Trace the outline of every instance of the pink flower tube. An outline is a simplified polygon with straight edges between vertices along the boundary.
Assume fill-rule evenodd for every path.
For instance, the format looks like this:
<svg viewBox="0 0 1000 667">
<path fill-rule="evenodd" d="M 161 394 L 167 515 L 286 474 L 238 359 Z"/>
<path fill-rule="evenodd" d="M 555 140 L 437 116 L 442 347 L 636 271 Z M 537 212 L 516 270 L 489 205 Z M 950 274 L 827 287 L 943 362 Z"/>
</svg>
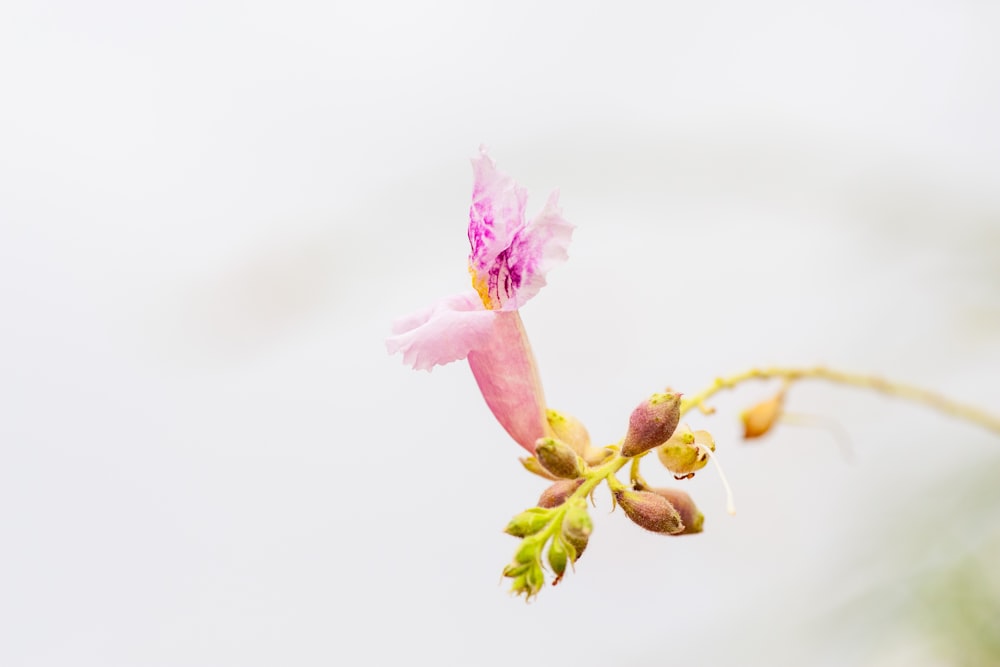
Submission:
<svg viewBox="0 0 1000 667">
<path fill-rule="evenodd" d="M 444 298 L 428 309 L 396 321 L 386 342 L 389 353 L 403 352 L 403 361 L 419 371 L 467 358 L 482 395 L 498 421 L 517 443 L 533 454 L 536 439 L 552 435 L 545 416 L 545 401 L 534 357 L 517 309 L 544 287 L 546 272 L 566 260 L 573 227 L 561 217 L 557 192 L 553 192 L 540 214 L 527 225 L 525 221 L 526 190 L 498 170 L 483 148 L 473 161 L 474 185 L 468 233 L 470 243 L 469 268 L 474 290 Z"/>
</svg>

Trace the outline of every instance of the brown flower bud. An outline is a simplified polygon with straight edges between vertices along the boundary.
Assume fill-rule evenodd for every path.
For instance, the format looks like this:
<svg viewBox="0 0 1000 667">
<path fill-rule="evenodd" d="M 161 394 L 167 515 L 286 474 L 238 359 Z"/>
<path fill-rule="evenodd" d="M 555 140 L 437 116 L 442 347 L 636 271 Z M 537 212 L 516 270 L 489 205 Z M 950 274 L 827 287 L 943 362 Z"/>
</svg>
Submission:
<svg viewBox="0 0 1000 667">
<path fill-rule="evenodd" d="M 740 417 L 744 427 L 744 439 L 751 439 L 760 437 L 768 433 L 781 415 L 783 404 L 784 392 L 782 391 L 771 398 L 755 405 L 741 413 Z"/>
<path fill-rule="evenodd" d="M 693 534 L 703 532 L 704 515 L 700 512 L 689 494 L 679 489 L 665 488 L 649 488 L 645 489 L 667 499 L 679 514 L 684 525 L 684 530 L 678 534 Z"/>
<path fill-rule="evenodd" d="M 561 480 L 556 482 L 544 490 L 538 501 L 537 506 L 543 508 L 550 508 L 558 506 L 564 503 L 569 496 L 583 483 L 584 479 L 577 479 L 575 480 Z"/>
<path fill-rule="evenodd" d="M 665 497 L 649 491 L 636 491 L 620 490 L 615 492 L 615 498 L 626 514 L 634 523 L 648 530 L 659 533 L 672 534 L 679 534 L 685 530 L 680 514 Z"/>
<path fill-rule="evenodd" d="M 628 431 L 621 447 L 621 455 L 628 457 L 633 457 L 666 442 L 676 430 L 680 417 L 681 395 L 672 393 L 659 393 L 653 395 L 637 407 L 630 416 Z"/>
<path fill-rule="evenodd" d="M 585 463 L 570 446 L 561 441 L 554 438 L 539 438 L 535 444 L 535 456 L 544 468 L 554 476 L 566 479 L 575 479 L 583 476 Z"/>
</svg>

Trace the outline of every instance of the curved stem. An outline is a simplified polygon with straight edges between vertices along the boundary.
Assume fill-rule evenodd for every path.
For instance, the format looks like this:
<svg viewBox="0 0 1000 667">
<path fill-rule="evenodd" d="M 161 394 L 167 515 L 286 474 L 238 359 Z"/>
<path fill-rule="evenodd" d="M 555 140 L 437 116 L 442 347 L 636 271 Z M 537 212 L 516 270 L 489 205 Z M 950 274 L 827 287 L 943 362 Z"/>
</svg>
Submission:
<svg viewBox="0 0 1000 667">
<path fill-rule="evenodd" d="M 734 388 L 738 385 L 750 380 L 784 379 L 788 383 L 806 379 L 814 379 L 867 389 L 922 404 L 954 417 L 968 421 L 1000 434 L 1000 418 L 975 407 L 954 401 L 937 393 L 900 383 L 893 382 L 874 376 L 836 371 L 820 366 L 808 368 L 786 368 L 782 367 L 756 368 L 732 376 L 717 378 L 711 386 L 698 393 L 685 397 L 682 402 L 682 414 L 693 408 L 708 410 L 704 402 L 720 391 Z"/>
</svg>

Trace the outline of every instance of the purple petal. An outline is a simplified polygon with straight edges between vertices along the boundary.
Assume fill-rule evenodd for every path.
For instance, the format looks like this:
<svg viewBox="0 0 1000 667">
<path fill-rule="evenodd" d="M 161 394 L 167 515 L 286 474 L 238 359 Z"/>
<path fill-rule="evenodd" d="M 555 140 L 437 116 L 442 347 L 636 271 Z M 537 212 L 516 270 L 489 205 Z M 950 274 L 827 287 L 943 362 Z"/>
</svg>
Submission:
<svg viewBox="0 0 1000 667">
<path fill-rule="evenodd" d="M 524 224 L 526 192 L 507 176 L 496 170 L 495 164 L 481 148 L 482 153 L 473 163 L 475 179 L 472 206 L 470 210 L 469 236 L 471 248 L 469 264 L 474 286 L 486 308 L 494 310 L 513 310 L 522 306 L 544 286 L 546 272 L 568 258 L 567 251 L 573 228 L 562 216 L 558 204 L 558 193 L 554 192 L 537 218 L 529 226 Z"/>
<path fill-rule="evenodd" d="M 386 346 L 390 355 L 402 351 L 404 363 L 411 366 L 416 370 L 430 370 L 437 365 L 443 365 L 466 357 L 470 351 L 489 343 L 496 313 L 484 309 L 478 295 L 472 291 L 442 299 L 429 308 L 398 320 L 392 326 L 393 336 L 386 339 Z"/>
<path fill-rule="evenodd" d="M 499 272 L 507 276 L 503 282 L 509 286 L 499 299 L 501 310 L 514 310 L 522 306 L 546 284 L 545 274 L 550 270 L 568 259 L 568 249 L 574 227 L 562 217 L 558 202 L 558 192 L 553 192 L 541 213 L 528 226 L 516 233 L 504 258 L 504 268 Z"/>
<path fill-rule="evenodd" d="M 473 273 L 478 290 L 485 301 L 489 281 L 497 279 L 490 272 L 500 254 L 506 251 L 512 239 L 525 225 L 524 212 L 527 195 L 526 190 L 518 185 L 508 176 L 498 171 L 493 161 L 482 147 L 480 156 L 472 160 L 474 179 L 468 234 L 470 245 L 469 265 Z"/>
</svg>

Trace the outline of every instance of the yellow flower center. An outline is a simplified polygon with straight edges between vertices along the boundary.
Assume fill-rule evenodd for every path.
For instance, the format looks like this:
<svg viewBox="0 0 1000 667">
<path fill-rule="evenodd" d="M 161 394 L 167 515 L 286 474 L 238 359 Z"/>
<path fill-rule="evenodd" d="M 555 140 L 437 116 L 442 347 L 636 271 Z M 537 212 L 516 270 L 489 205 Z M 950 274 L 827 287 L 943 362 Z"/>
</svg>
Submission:
<svg viewBox="0 0 1000 667">
<path fill-rule="evenodd" d="M 487 281 L 480 279 L 470 262 L 468 270 L 472 279 L 472 285 L 480 297 L 485 309 L 490 310 L 494 309 L 489 293 L 489 289 Z"/>
</svg>

